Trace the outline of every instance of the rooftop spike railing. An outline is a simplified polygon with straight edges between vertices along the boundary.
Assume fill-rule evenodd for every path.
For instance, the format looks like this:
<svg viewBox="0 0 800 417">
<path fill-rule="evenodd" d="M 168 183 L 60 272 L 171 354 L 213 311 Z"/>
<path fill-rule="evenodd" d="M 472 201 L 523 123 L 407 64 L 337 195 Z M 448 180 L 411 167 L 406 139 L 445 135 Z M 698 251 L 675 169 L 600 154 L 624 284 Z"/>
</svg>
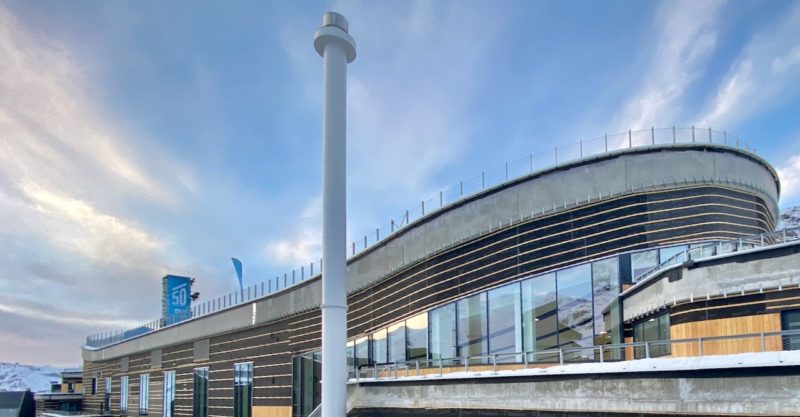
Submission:
<svg viewBox="0 0 800 417">
<path fill-rule="evenodd" d="M 348 251 L 349 257 L 354 257 L 403 230 L 413 223 L 483 191 L 526 177 L 535 173 L 584 159 L 631 149 L 673 144 L 707 143 L 726 146 L 755 153 L 749 144 L 738 137 L 729 137 L 726 131 L 716 131 L 709 128 L 652 128 L 643 130 L 623 132 L 555 147 L 551 150 L 530 154 L 526 157 L 483 171 L 478 175 L 465 179 L 427 199 L 421 200 L 418 206 L 404 211 L 401 215 L 360 239 L 351 241 Z M 98 348 L 136 337 L 184 321 L 250 302 L 256 299 L 285 290 L 320 275 L 322 260 L 317 263 L 312 262 L 299 268 L 248 287 L 242 290 L 216 297 L 196 305 L 186 315 L 173 315 L 166 319 L 157 319 L 128 330 L 95 333 L 86 338 L 86 347 Z M 672 177 L 656 183 L 631 186 L 625 189 L 599 191 L 597 195 L 588 195 L 586 200 L 563 203 L 533 211 L 516 219 L 498 219 L 497 223 L 464 235 L 441 247 L 432 249 L 426 256 L 499 228 L 578 205 L 635 191 L 681 184 L 717 183 L 722 184 L 731 184 L 767 193 L 756 185 L 728 178 L 680 178 Z M 391 267 L 394 272 L 420 259 L 418 258 Z"/>
</svg>

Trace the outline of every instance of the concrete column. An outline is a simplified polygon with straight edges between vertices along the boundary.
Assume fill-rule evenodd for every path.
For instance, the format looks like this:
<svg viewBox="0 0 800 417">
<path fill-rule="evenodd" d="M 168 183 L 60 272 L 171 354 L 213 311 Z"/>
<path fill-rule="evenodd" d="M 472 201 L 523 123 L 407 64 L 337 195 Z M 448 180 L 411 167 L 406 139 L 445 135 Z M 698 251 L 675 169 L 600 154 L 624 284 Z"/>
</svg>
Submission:
<svg viewBox="0 0 800 417">
<path fill-rule="evenodd" d="M 346 82 L 347 64 L 355 60 L 355 42 L 348 34 L 348 24 L 344 16 L 330 12 L 323 15 L 323 25 L 315 32 L 314 47 L 323 59 L 324 78 L 323 131 L 323 250 L 322 277 L 322 417 L 345 417 L 346 413 L 346 317 L 346 150 Z"/>
</svg>

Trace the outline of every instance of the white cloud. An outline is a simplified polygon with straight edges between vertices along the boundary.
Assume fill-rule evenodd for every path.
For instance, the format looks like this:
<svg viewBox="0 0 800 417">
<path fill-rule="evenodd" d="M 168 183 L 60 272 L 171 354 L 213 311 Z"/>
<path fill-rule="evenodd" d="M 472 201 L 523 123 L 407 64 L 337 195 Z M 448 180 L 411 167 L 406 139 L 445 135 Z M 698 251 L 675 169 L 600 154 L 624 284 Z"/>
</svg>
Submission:
<svg viewBox="0 0 800 417">
<path fill-rule="evenodd" d="M 611 131 L 621 131 L 643 129 L 653 126 L 662 126 L 671 124 L 680 114 L 682 100 L 687 90 L 701 75 L 717 43 L 718 21 L 717 17 L 721 2 L 717 1 L 689 1 L 665 2 L 656 13 L 656 23 L 658 34 L 655 40 L 654 53 L 649 69 L 642 82 L 641 88 L 629 98 L 621 111 L 615 118 Z"/>
<path fill-rule="evenodd" d="M 716 95 L 706 106 L 707 110 L 699 119 L 699 125 L 708 126 L 732 127 L 749 117 L 776 105 L 780 102 L 781 97 L 787 97 L 800 90 L 800 22 L 800 5 L 797 5 L 779 21 L 753 36 L 746 44 L 722 81 Z"/>
<path fill-rule="evenodd" d="M 308 203 L 296 221 L 297 226 L 288 230 L 291 234 L 289 238 L 273 240 L 267 243 L 265 247 L 265 253 L 270 263 L 290 268 L 306 265 L 310 262 L 316 262 L 321 256 L 321 238 L 322 234 L 321 215 L 321 199 L 315 198 Z"/>
<path fill-rule="evenodd" d="M 790 200 L 796 197 L 800 196 L 800 154 L 792 156 L 783 164 L 777 169 L 781 183 L 781 198 L 784 200 Z"/>
</svg>

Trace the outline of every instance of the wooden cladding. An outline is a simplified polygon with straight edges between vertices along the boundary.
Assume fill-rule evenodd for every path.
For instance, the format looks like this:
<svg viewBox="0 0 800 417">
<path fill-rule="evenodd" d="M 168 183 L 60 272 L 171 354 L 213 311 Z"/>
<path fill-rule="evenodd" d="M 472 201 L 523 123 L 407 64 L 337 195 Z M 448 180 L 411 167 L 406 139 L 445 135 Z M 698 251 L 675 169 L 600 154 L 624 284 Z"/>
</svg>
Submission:
<svg viewBox="0 0 800 417">
<path fill-rule="evenodd" d="M 702 355 L 714 355 L 756 352 L 762 351 L 762 339 L 758 336 L 742 339 L 700 341 L 695 340 L 708 337 L 771 332 L 777 332 L 781 330 L 780 313 L 727 318 L 684 323 L 670 326 L 671 340 L 688 339 L 694 339 L 690 342 L 672 344 L 672 357 L 693 356 L 700 356 L 700 345 L 702 342 Z M 780 336 L 766 336 L 763 342 L 766 351 L 778 351 L 782 349 L 782 340 Z"/>
</svg>

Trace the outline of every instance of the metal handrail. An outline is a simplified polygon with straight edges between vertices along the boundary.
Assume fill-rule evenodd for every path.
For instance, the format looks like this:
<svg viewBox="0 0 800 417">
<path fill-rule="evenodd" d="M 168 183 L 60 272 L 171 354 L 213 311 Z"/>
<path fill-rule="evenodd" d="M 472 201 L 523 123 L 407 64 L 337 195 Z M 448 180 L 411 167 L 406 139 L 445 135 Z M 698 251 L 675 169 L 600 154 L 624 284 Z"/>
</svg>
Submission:
<svg viewBox="0 0 800 417">
<path fill-rule="evenodd" d="M 653 355 L 653 351 L 660 347 L 669 347 L 670 352 L 675 345 L 685 345 L 696 346 L 698 354 L 688 357 L 706 356 L 703 349 L 706 344 L 715 342 L 750 339 L 759 339 L 759 352 L 767 352 L 767 339 L 777 337 L 797 337 L 796 347 L 791 347 L 792 350 L 800 350 L 800 330 L 785 330 L 780 331 L 666 340 L 644 341 L 549 350 L 477 355 L 446 358 L 426 359 L 410 361 L 401 361 L 361 366 L 353 372 L 354 377 L 350 380 L 361 381 L 361 371 L 366 370 L 367 379 L 398 379 L 408 377 L 418 377 L 441 376 L 447 373 L 470 371 L 470 362 L 477 360 L 489 360 L 474 366 L 492 366 L 491 373 L 497 373 L 497 365 L 524 365 L 525 370 L 532 364 L 554 366 L 580 362 L 566 360 L 572 353 L 591 351 L 593 360 L 584 362 L 602 362 L 611 361 L 616 362 L 661 357 L 666 355 Z M 605 356 L 616 351 L 624 358 L 626 349 L 631 349 L 633 359 L 606 359 Z M 557 357 L 558 361 L 535 361 L 537 355 L 542 356 Z M 519 361 L 507 362 L 497 360 L 505 357 L 523 359 Z M 432 369 L 439 370 L 433 373 L 423 371 Z M 642 350 L 644 354 L 642 359 L 637 357 Z M 415 370 L 414 376 L 409 374 L 408 370 Z M 400 376 L 400 369 L 407 375 Z M 453 365 L 443 365 L 449 362 Z M 532 354 L 534 359 L 530 360 Z"/>
<path fill-rule="evenodd" d="M 555 147 L 551 150 L 530 154 L 524 158 L 508 162 L 465 180 L 450 188 L 439 192 L 436 196 L 422 201 L 418 208 L 405 210 L 397 221 L 393 219 L 383 227 L 375 229 L 374 240 L 371 233 L 349 244 L 349 255 L 353 257 L 390 237 L 417 221 L 484 191 L 555 167 L 589 158 L 611 154 L 624 150 L 671 144 L 711 143 L 754 153 L 747 143 L 733 137 L 729 138 L 726 131 L 715 131 L 710 128 L 652 128 L 635 131 L 631 130 Z M 317 265 L 313 262 L 274 278 L 256 284 L 251 287 L 208 300 L 192 308 L 191 312 L 184 317 L 170 317 L 169 321 L 158 319 L 145 323 L 138 327 L 122 331 L 96 333 L 86 337 L 86 346 L 95 348 L 103 347 L 139 336 L 192 318 L 199 317 L 244 304 L 265 296 L 291 288 L 320 275 L 322 260 Z M 754 184 L 747 184 L 720 178 L 670 178 L 665 178 L 661 186 L 682 183 L 710 182 L 729 183 L 764 191 Z M 605 194 L 601 192 L 596 196 L 587 195 L 587 202 L 634 191 L 634 186 L 627 189 L 611 190 Z M 503 220 L 462 238 L 470 238 L 503 226 Z M 561 205 L 542 208 L 541 215 L 573 206 L 572 202 L 565 202 Z M 431 249 L 435 252 L 459 243 L 454 240 L 451 245 Z M 639 188 L 644 189 L 651 186 L 643 183 Z M 529 219 L 540 213 L 531 212 Z M 512 224 L 514 219 L 508 219 L 507 226 Z"/>
<path fill-rule="evenodd" d="M 636 283 L 642 282 L 668 267 L 692 260 L 697 260 L 725 254 L 734 253 L 759 247 L 771 246 L 800 240 L 800 227 L 783 228 L 777 231 L 767 232 L 747 237 L 727 240 L 717 241 L 701 245 L 678 253 L 650 269 L 633 278 Z M 731 245 L 732 250 L 724 251 L 723 248 L 726 244 Z M 706 255 L 707 252 L 711 254 Z"/>
</svg>

